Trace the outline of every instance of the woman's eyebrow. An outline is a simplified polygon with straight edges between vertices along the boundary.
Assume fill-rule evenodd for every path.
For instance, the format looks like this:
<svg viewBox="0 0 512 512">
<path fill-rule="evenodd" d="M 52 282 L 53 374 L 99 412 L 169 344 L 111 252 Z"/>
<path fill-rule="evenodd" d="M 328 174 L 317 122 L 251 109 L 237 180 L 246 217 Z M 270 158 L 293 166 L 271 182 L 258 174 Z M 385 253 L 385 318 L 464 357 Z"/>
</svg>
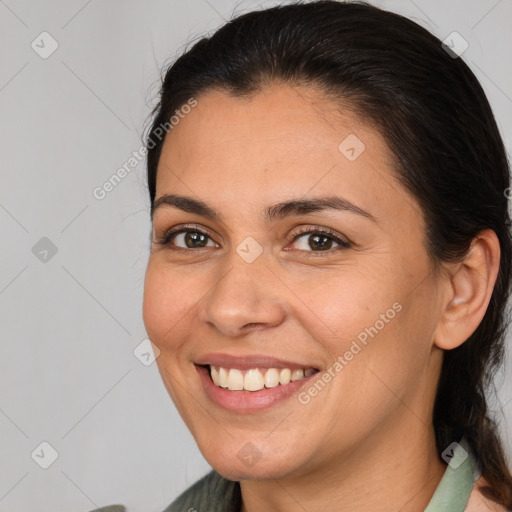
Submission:
<svg viewBox="0 0 512 512">
<path fill-rule="evenodd" d="M 346 199 L 336 196 L 323 196 L 315 198 L 292 200 L 277 203 L 268 207 L 263 211 L 262 216 L 265 223 L 269 224 L 289 216 L 317 212 L 330 209 L 341 211 L 348 211 L 365 217 L 376 223 L 378 223 L 375 217 L 369 212 L 365 210 Z M 216 210 L 204 202 L 190 197 L 171 194 L 165 194 L 155 200 L 151 207 L 151 219 L 153 219 L 154 212 L 158 209 L 164 206 L 177 208 L 188 213 L 193 213 L 218 221 L 222 221 L 222 215 Z"/>
</svg>

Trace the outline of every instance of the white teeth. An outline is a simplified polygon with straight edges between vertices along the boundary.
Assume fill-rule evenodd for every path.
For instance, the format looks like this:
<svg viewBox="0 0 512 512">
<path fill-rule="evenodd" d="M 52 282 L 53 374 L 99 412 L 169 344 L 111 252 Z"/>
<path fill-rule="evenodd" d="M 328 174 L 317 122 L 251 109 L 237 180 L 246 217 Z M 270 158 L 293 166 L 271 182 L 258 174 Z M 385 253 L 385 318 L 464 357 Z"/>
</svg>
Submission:
<svg viewBox="0 0 512 512">
<path fill-rule="evenodd" d="M 274 387 L 278 385 L 279 385 L 279 373 L 277 369 L 275 368 L 269 368 L 265 374 L 265 380 L 264 384 L 266 388 Z"/>
<path fill-rule="evenodd" d="M 215 366 L 211 365 L 210 367 L 212 380 L 215 384 L 215 385 L 219 386 L 219 372 Z"/>
<path fill-rule="evenodd" d="M 220 367 L 219 370 L 219 383 L 220 387 L 227 388 L 228 386 L 228 372 L 225 367 Z"/>
<path fill-rule="evenodd" d="M 243 371 L 238 369 L 221 367 L 210 365 L 210 374 L 214 384 L 220 387 L 235 391 L 245 390 L 250 391 L 257 391 L 266 388 L 275 387 L 279 385 L 286 385 L 292 382 L 309 376 L 319 371 L 312 368 L 291 370 L 288 368 L 277 369 L 279 368 L 258 369 L 258 368 Z"/>
<path fill-rule="evenodd" d="M 240 390 L 244 389 L 244 377 L 241 371 L 237 369 L 230 369 L 228 374 L 227 385 L 228 389 L 233 390 Z"/>
<path fill-rule="evenodd" d="M 264 388 L 264 377 L 258 369 L 249 369 L 245 374 L 244 378 L 243 387 L 245 390 L 252 391 L 257 391 Z"/>
<path fill-rule="evenodd" d="M 295 369 L 291 374 L 291 381 L 295 381 L 304 378 L 304 370 L 302 369 Z"/>
<path fill-rule="evenodd" d="M 279 379 L 279 381 L 281 385 L 285 385 L 289 383 L 291 379 L 291 370 L 287 368 L 280 370 Z"/>
</svg>

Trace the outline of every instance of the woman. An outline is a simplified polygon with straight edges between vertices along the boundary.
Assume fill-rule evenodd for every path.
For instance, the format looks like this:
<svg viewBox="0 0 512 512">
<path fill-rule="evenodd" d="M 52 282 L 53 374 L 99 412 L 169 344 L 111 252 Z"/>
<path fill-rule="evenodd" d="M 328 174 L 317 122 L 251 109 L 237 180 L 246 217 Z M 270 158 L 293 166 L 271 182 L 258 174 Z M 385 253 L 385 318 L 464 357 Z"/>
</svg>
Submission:
<svg viewBox="0 0 512 512">
<path fill-rule="evenodd" d="M 507 199 L 510 173 L 502 140 L 486 97 L 477 80 L 458 54 L 411 20 L 363 3 L 326 1 L 285 5 L 239 16 L 193 46 L 167 70 L 147 138 L 153 242 L 145 279 L 143 315 L 148 336 L 160 352 L 157 363 L 166 388 L 212 470 L 175 500 L 166 511 L 372 511 L 503 511 L 512 509 L 512 477 L 484 392 L 502 358 L 511 280 L 512 243 Z"/>
</svg>

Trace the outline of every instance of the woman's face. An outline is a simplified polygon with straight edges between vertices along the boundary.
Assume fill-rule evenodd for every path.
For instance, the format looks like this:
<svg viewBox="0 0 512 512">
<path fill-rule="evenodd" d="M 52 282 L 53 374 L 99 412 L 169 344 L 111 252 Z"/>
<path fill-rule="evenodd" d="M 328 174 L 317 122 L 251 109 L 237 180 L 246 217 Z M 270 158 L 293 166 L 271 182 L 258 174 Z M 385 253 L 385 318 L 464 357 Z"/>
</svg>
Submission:
<svg viewBox="0 0 512 512">
<path fill-rule="evenodd" d="M 419 206 L 392 175 L 391 153 L 379 133 L 369 124 L 310 89 L 275 84 L 250 99 L 237 99 L 221 91 L 207 92 L 169 133 L 164 143 L 157 174 L 156 201 L 166 195 L 183 196 L 203 203 L 218 214 L 218 219 L 186 202 L 161 201 L 153 216 L 154 240 L 160 240 L 170 228 L 187 229 L 169 239 L 166 244 L 153 243 L 145 279 L 143 317 L 148 336 L 160 351 L 157 364 L 167 390 L 207 461 L 219 472 L 232 480 L 282 478 L 342 465 L 369 462 L 370 453 L 383 452 L 428 429 L 441 356 L 433 341 L 442 304 L 424 245 L 424 225 Z M 249 372 L 248 385 L 262 386 L 255 369 L 278 368 L 269 373 L 267 387 L 259 391 L 230 390 L 216 386 L 200 365 L 211 360 L 224 367 L 244 370 L 229 377 L 236 388 Z M 289 207 L 266 210 L 281 203 L 339 197 L 322 209 Z M 273 386 L 280 377 L 286 382 L 286 367 L 319 369 L 307 378 Z M 214 358 L 212 354 L 242 358 L 236 362 Z M 258 360 L 250 357 L 277 358 L 281 362 Z M 318 231 L 330 230 L 335 237 Z"/>
</svg>

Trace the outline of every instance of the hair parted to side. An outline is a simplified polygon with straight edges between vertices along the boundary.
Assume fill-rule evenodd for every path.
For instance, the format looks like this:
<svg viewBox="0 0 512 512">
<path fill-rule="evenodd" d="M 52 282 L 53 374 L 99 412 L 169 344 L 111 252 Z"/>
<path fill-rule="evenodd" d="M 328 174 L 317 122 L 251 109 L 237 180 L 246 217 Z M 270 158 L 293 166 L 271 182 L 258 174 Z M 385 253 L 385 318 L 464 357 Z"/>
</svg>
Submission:
<svg viewBox="0 0 512 512">
<path fill-rule="evenodd" d="M 476 77 L 461 58 L 453 58 L 443 48 L 440 40 L 413 21 L 363 2 L 320 0 L 315 2 L 297 2 L 248 13 L 233 18 L 209 37 L 202 38 L 167 68 L 161 86 L 159 101 L 151 115 L 151 123 L 147 136 L 147 176 L 151 206 L 155 200 L 157 169 L 164 138 L 155 136 L 155 131 L 189 100 L 214 89 L 224 90 L 237 97 L 250 96 L 274 82 L 314 86 L 373 123 L 385 139 L 395 159 L 395 172 L 401 183 L 419 201 L 426 224 L 427 250 L 436 273 L 444 262 L 460 261 L 467 253 L 474 237 L 484 229 L 493 229 L 500 241 L 501 257 L 499 272 L 487 312 L 476 331 L 458 348 L 445 352 L 434 409 L 433 422 L 439 455 L 454 441 L 465 435 L 479 462 L 482 474 L 489 484 L 483 491 L 486 496 L 512 509 L 512 480 L 496 425 L 488 410 L 486 394 L 503 359 L 508 314 L 507 303 L 511 288 L 512 240 L 507 191 L 510 186 L 510 170 L 503 142 L 486 96 Z"/>
</svg>

